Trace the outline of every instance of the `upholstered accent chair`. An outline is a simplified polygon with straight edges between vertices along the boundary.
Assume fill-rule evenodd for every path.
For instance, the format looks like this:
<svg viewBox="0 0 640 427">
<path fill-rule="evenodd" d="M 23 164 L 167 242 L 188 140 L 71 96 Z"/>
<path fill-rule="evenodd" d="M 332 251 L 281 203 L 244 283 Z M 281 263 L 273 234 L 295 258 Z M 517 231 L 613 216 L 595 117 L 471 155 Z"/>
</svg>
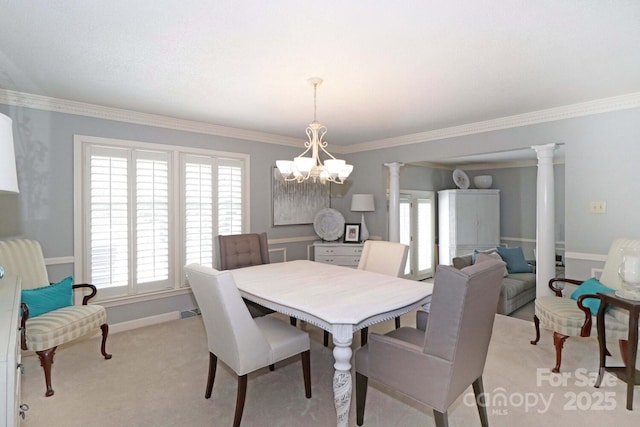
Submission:
<svg viewBox="0 0 640 427">
<path fill-rule="evenodd" d="M 489 346 L 505 266 L 504 262 L 492 259 L 458 270 L 449 266 L 437 266 L 434 282 L 434 289 L 429 312 L 418 311 L 417 316 L 417 328 L 401 327 L 385 335 L 370 334 L 369 343 L 355 352 L 356 382 L 356 416 L 358 425 L 363 425 L 368 380 L 372 379 L 405 395 L 433 408 L 436 427 L 448 426 L 448 408 L 469 386 L 473 385 L 482 426 L 488 426 L 487 410 L 484 400 L 482 376 Z"/>
<path fill-rule="evenodd" d="M 540 326 L 553 332 L 553 340 L 556 352 L 556 363 L 552 371 L 556 373 L 560 371 L 563 346 L 568 337 L 587 337 L 597 334 L 595 315 L 588 306 L 590 301 L 599 300 L 598 296 L 594 293 L 586 293 L 573 300 L 563 293 L 565 284 L 571 284 L 579 287 L 587 281 L 565 278 L 554 278 L 549 281 L 549 288 L 554 292 L 553 296 L 536 297 L 534 321 L 536 336 L 531 344 L 536 345 L 540 338 Z M 629 248 L 640 249 L 640 240 L 625 238 L 614 239 L 611 244 L 599 282 L 603 285 L 614 290 L 622 288 L 622 282 L 618 274 L 618 270 L 622 261 L 622 248 Z M 606 338 L 618 339 L 622 357 L 626 365 L 628 329 L 628 311 L 612 306 L 605 315 Z"/>
<path fill-rule="evenodd" d="M 195 264 L 185 267 L 187 277 L 201 312 L 207 336 L 209 352 L 209 371 L 205 394 L 205 398 L 211 398 L 218 358 L 238 375 L 238 384 L 235 414 L 233 425 L 236 427 L 240 425 L 244 407 L 247 387 L 247 374 L 299 354 L 301 355 L 306 398 L 311 398 L 310 357 L 310 342 L 308 334 L 272 316 L 252 317 L 243 301 L 230 272 L 219 272 L 213 269 Z"/>
<path fill-rule="evenodd" d="M 364 245 L 357 269 L 374 272 L 391 276 L 399 277 L 403 275 L 406 264 L 409 247 L 404 244 L 395 242 L 376 240 L 367 240 Z M 368 328 L 361 329 L 361 346 L 367 343 Z M 325 330 L 324 335 L 324 347 L 328 346 L 329 333 Z M 396 329 L 400 327 L 400 318 L 396 316 L 395 321 Z"/>
<path fill-rule="evenodd" d="M 88 284 L 74 284 L 71 289 L 88 289 L 89 293 L 83 296 L 82 305 L 71 305 L 55 309 L 36 316 L 30 316 L 28 305 L 23 302 L 22 307 L 21 332 L 21 349 L 33 351 L 38 355 L 44 371 L 46 387 L 46 396 L 52 396 L 54 392 L 51 379 L 52 364 L 57 347 L 101 329 L 102 333 L 101 352 L 105 359 L 111 359 L 111 354 L 106 353 L 106 342 L 108 334 L 108 325 L 106 321 L 106 312 L 103 306 L 88 304 L 89 300 L 95 296 L 97 292 L 95 286 Z M 49 285 L 49 281 L 43 254 L 39 241 L 25 239 L 0 241 L 0 265 L 3 265 L 8 273 L 19 275 L 21 280 L 22 289 L 32 289 L 39 288 Z"/>
</svg>

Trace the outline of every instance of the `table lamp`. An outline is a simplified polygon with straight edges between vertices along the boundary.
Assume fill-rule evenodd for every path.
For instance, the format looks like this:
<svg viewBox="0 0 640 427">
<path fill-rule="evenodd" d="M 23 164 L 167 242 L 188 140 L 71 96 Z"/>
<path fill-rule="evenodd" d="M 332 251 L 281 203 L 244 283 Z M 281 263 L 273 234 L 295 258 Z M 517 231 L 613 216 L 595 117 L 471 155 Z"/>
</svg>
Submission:
<svg viewBox="0 0 640 427">
<path fill-rule="evenodd" d="M 0 114 L 0 195 L 4 194 L 17 193 L 19 192 L 18 188 L 14 149 L 12 125 L 12 120 L 5 115 Z M 0 280 L 4 275 L 4 269 L 0 264 Z"/>
<path fill-rule="evenodd" d="M 351 211 L 362 212 L 361 223 L 360 237 L 363 242 L 369 238 L 369 234 L 368 230 L 366 226 L 364 212 L 375 211 L 374 198 L 373 194 L 354 194 L 352 197 Z"/>
</svg>

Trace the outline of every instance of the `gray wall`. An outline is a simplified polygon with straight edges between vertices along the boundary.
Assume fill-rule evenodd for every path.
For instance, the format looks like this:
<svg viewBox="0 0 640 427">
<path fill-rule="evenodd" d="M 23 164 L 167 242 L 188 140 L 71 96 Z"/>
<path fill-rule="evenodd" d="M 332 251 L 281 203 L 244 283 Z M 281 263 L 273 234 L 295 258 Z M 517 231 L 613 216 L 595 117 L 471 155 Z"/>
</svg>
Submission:
<svg viewBox="0 0 640 427">
<path fill-rule="evenodd" d="M 619 236 L 640 237 L 640 223 L 636 220 L 640 207 L 639 189 L 640 183 L 640 108 L 613 112 L 415 144 L 344 155 L 355 167 L 347 185 L 332 188 L 332 206 L 342 211 L 347 221 L 359 222 L 359 214 L 349 211 L 350 195 L 356 193 L 373 193 L 378 211 L 367 214 L 367 225 L 372 235 L 387 237 L 386 190 L 388 186 L 388 169 L 382 164 L 393 161 L 405 162 L 432 161 L 454 157 L 516 149 L 553 142 L 565 144 L 565 241 L 568 254 L 578 254 L 567 260 L 567 276 L 584 277 L 594 265 L 580 260 L 580 253 L 605 255 L 612 239 Z M 206 148 L 251 154 L 251 231 L 268 231 L 270 239 L 315 235 L 310 225 L 271 227 L 270 172 L 276 159 L 293 157 L 301 151 L 295 148 L 172 130 L 12 106 L 0 105 L 0 112 L 13 117 L 21 194 L 0 196 L 0 238 L 23 236 L 40 240 L 47 258 L 73 255 L 73 190 L 72 143 L 74 134 L 80 134 Z M 436 191 L 443 188 L 454 188 L 449 171 L 435 169 L 421 171 L 401 167 L 401 187 Z M 138 304 L 129 310 L 123 307 L 110 311 L 111 321 L 116 322 L 155 314 L 172 309 L 188 309 L 189 303 L 176 297 L 167 304 Z M 508 172 L 492 171 L 496 179 L 495 187 L 509 194 L 521 191 L 511 188 Z M 529 234 L 531 218 L 523 216 L 516 223 L 507 222 L 502 233 L 515 233 L 518 228 Z M 289 259 L 306 258 L 306 242 L 286 245 Z M 607 213 L 603 215 L 588 214 L 588 202 L 603 199 L 607 204 Z M 71 274 L 70 264 L 54 267 L 56 275 Z M 533 176 L 520 178 L 529 183 Z"/>
<path fill-rule="evenodd" d="M 349 159 L 356 163 L 357 177 L 355 181 L 359 187 L 361 180 L 382 186 L 386 184 L 387 171 L 381 164 L 392 161 L 407 162 L 428 161 L 432 162 L 453 157 L 529 148 L 534 145 L 553 143 L 565 143 L 565 207 L 564 230 L 567 255 L 567 277 L 587 278 L 593 267 L 602 267 L 602 263 L 584 262 L 581 254 L 606 255 L 612 239 L 622 236 L 640 238 L 640 222 L 636 220 L 640 206 L 640 169 L 637 165 L 640 158 L 640 108 L 630 109 L 477 134 L 352 154 Z M 598 215 L 588 213 L 588 203 L 594 200 L 604 200 L 607 204 L 607 213 Z M 371 221 L 379 226 L 384 223 L 379 218 Z M 387 216 L 385 212 L 375 212 L 376 217 Z M 383 197 L 384 189 L 376 193 Z"/>
</svg>

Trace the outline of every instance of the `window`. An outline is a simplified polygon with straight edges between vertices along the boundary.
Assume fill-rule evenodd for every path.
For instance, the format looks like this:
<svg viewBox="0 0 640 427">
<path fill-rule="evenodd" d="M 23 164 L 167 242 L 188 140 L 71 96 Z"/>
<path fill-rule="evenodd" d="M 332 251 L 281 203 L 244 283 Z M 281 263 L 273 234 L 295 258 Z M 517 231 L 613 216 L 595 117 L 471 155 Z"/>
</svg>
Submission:
<svg viewBox="0 0 640 427">
<path fill-rule="evenodd" d="M 213 238 L 219 234 L 235 234 L 244 232 L 248 194 L 246 190 L 248 156 L 171 146 L 80 136 L 76 136 L 75 147 L 76 164 L 75 183 L 79 197 L 75 242 L 79 255 L 75 274 L 100 289 L 99 297 L 103 299 L 136 295 L 179 288 L 183 282 L 182 266 L 194 262 L 214 267 L 216 255 Z"/>
<path fill-rule="evenodd" d="M 422 279 L 432 277 L 434 273 L 435 215 L 434 193 L 429 191 L 417 191 L 401 190 L 400 195 L 400 242 L 409 245 L 408 261 L 405 270 L 405 276 L 416 279 Z"/>
</svg>

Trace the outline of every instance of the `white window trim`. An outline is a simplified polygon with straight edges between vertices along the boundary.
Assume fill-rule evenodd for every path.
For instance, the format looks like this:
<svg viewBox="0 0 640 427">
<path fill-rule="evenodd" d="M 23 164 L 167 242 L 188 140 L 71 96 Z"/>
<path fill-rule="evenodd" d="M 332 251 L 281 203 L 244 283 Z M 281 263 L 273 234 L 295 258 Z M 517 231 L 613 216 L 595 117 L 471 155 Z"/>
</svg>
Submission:
<svg viewBox="0 0 640 427">
<path fill-rule="evenodd" d="M 85 172 L 84 163 L 84 153 L 87 145 L 102 145 L 113 147 L 144 149 L 155 151 L 167 151 L 172 159 L 179 159 L 181 154 L 189 154 L 236 159 L 244 162 L 243 191 L 243 232 L 249 232 L 250 194 L 250 154 L 221 151 L 184 146 L 100 137 L 76 134 L 73 141 L 74 145 L 74 168 L 73 172 L 74 192 L 74 276 L 76 283 L 89 283 L 86 277 L 85 252 L 83 233 L 85 226 L 83 218 L 83 205 L 85 186 L 83 176 Z M 171 281 L 173 288 L 169 290 L 117 297 L 113 300 L 130 300 L 147 299 L 156 293 L 165 294 L 182 289 L 181 268 L 173 268 Z M 180 236 L 182 217 L 180 202 L 183 193 L 178 189 L 179 196 L 173 198 L 172 208 L 180 219 L 173 222 L 173 229 L 169 232 L 175 236 Z M 175 239 L 170 251 L 175 259 L 182 259 L 182 249 Z M 180 167 L 171 167 L 171 173 L 175 182 L 179 182 Z M 100 302 L 109 301 L 104 299 Z"/>
</svg>

